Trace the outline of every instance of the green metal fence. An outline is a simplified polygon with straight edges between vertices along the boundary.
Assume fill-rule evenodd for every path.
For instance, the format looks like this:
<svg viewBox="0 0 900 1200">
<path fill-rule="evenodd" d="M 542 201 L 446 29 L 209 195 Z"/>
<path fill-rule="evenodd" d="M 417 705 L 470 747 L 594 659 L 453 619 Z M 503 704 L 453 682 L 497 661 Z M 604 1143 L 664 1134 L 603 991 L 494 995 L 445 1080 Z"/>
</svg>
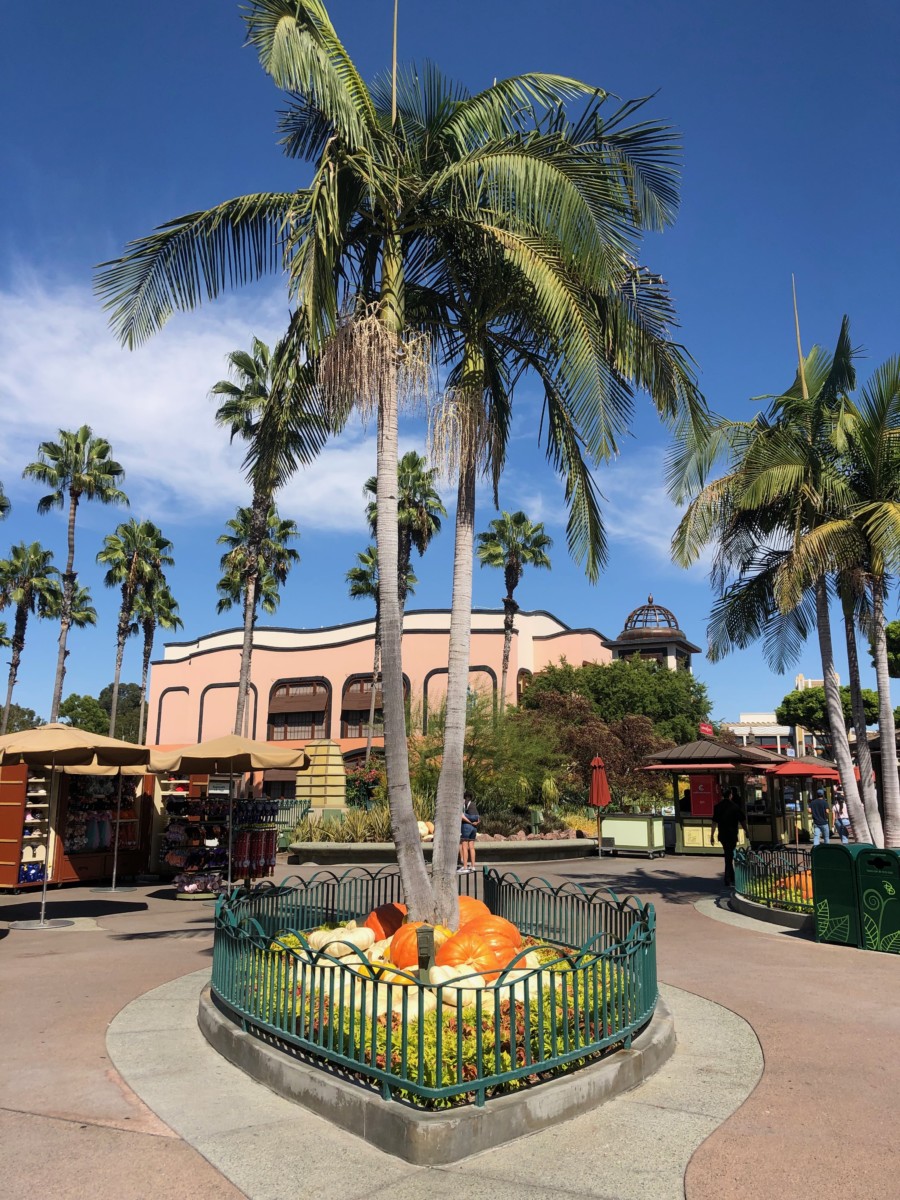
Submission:
<svg viewBox="0 0 900 1200">
<path fill-rule="evenodd" d="M 633 897 L 621 899 L 606 889 L 587 890 L 571 883 L 557 888 L 540 879 L 525 880 L 487 868 L 482 875 L 460 876 L 460 890 L 473 895 L 481 891 L 492 911 L 511 920 L 537 944 L 527 945 L 512 964 L 483 986 L 471 976 L 435 986 L 421 982 L 414 972 L 372 966 L 357 950 L 344 959 L 311 948 L 303 933 L 320 924 L 362 918 L 375 906 L 401 898 L 396 867 L 372 871 L 356 868 L 339 875 L 326 871 L 222 898 L 217 903 L 212 985 L 215 1000 L 247 1030 L 303 1060 L 331 1070 L 349 1072 L 392 1099 L 432 1108 L 473 1101 L 480 1106 L 493 1095 L 544 1079 L 624 1045 L 650 1021 L 657 999 L 654 909 Z"/>
<path fill-rule="evenodd" d="M 812 914 L 814 910 L 813 902 L 810 849 L 791 847 L 752 850 L 744 847 L 736 850 L 734 860 L 736 893 L 762 905 L 787 911 Z"/>
</svg>

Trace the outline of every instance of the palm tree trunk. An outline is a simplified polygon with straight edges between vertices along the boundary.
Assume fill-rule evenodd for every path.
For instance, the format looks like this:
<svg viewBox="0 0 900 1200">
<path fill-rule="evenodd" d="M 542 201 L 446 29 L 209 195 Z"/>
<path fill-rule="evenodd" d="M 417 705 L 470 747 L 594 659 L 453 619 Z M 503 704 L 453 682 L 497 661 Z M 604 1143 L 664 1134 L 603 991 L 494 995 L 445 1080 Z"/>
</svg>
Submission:
<svg viewBox="0 0 900 1200">
<path fill-rule="evenodd" d="M 139 715 L 138 743 L 144 743 L 146 730 L 146 696 L 149 668 L 155 632 L 155 624 L 150 621 L 144 621 L 143 626 L 144 639 L 142 657 L 142 668 Z"/>
<path fill-rule="evenodd" d="M 823 671 L 823 679 L 827 714 L 832 736 L 832 746 L 842 783 L 853 829 L 859 841 L 864 842 L 872 841 L 865 812 L 860 797 L 851 757 L 840 694 L 838 677 L 835 668 L 830 622 L 828 587 L 824 576 L 816 581 L 815 590 L 818 635 Z"/>
<path fill-rule="evenodd" d="M 256 598 L 257 574 L 247 578 L 244 596 L 243 630 L 238 693 L 235 718 L 234 733 L 239 736 L 243 736 L 246 705 L 250 677 Z"/>
<path fill-rule="evenodd" d="M 50 723 L 57 721 L 61 702 L 66 666 L 68 633 L 71 623 L 71 616 L 76 577 L 74 570 L 76 512 L 79 498 L 70 491 L 70 498 L 67 533 L 67 541 L 68 545 L 66 567 L 62 577 L 63 591 L 61 608 L 57 663 L 50 717 Z"/>
<path fill-rule="evenodd" d="M 448 672 L 442 760 L 435 805 L 435 826 L 432 874 L 439 922 L 455 929 L 458 924 L 458 891 L 455 877 L 460 836 L 460 818 L 463 806 L 465 744 L 468 694 L 474 535 L 476 470 L 474 460 L 470 456 L 460 467 L 457 501 L 454 560 L 448 659 Z"/>
<path fill-rule="evenodd" d="M 434 896 L 426 868 L 411 795 L 402 666 L 402 622 L 398 591 L 398 365 L 396 361 L 380 389 L 377 440 L 377 543 L 382 651 L 384 742 L 392 832 L 404 896 L 411 919 L 434 920 Z M 398 237 L 389 234 L 385 240 L 382 268 L 382 319 L 399 343 L 403 328 L 402 281 L 402 253 Z"/>
<path fill-rule="evenodd" d="M 28 614 L 27 604 L 17 604 L 12 645 L 12 651 L 8 681 L 7 695 L 2 717 L 2 725 L 0 733 L 4 735 L 8 732 L 8 726 L 13 694 L 22 652 L 24 648 Z"/>
<path fill-rule="evenodd" d="M 376 691 L 381 661 L 381 647 L 378 615 L 376 611 L 374 643 L 374 650 L 372 684 L 370 701 L 365 760 L 365 766 L 370 762 L 373 737 L 374 716 L 376 705 Z"/>
<path fill-rule="evenodd" d="M 119 690 L 121 673 L 125 644 L 128 634 L 130 615 L 130 608 L 127 598 L 123 598 L 118 621 L 114 680 L 113 681 L 110 712 L 109 737 L 115 737 Z"/>
<path fill-rule="evenodd" d="M 502 661 L 502 671 L 499 704 L 499 710 L 502 715 L 506 703 L 509 662 L 512 638 L 515 631 L 514 624 L 515 616 L 519 607 L 510 593 L 503 599 L 504 609 L 504 643 Z"/>
<path fill-rule="evenodd" d="M 860 792 L 868 823 L 870 837 L 874 845 L 881 847 L 885 844 L 876 791 L 873 781 L 871 752 L 868 743 L 864 701 L 863 700 L 857 647 L 855 614 L 852 596 L 843 592 L 841 596 L 847 648 L 849 683 L 856 744 L 857 761 L 860 775 Z"/>
<path fill-rule="evenodd" d="M 891 699 L 889 670 L 884 615 L 884 598 L 882 580 L 876 578 L 873 584 L 872 640 L 879 700 L 879 727 L 881 754 L 881 768 L 882 800 L 884 812 L 884 845 L 888 847 L 900 847 L 900 778 L 898 774 L 898 762 L 895 723 Z"/>
</svg>

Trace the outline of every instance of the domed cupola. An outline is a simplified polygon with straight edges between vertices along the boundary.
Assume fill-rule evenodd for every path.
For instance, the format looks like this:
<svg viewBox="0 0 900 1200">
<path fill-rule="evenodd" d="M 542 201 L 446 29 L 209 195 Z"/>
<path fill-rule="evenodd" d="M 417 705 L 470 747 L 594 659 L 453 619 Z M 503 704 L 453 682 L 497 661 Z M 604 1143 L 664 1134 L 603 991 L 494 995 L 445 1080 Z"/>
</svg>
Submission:
<svg viewBox="0 0 900 1200">
<path fill-rule="evenodd" d="M 628 658 L 638 655 L 641 659 L 658 662 L 672 669 L 691 669 L 691 656 L 701 652 L 700 648 L 688 641 L 672 611 L 654 602 L 654 598 L 650 594 L 646 604 L 637 607 L 630 613 L 618 638 L 606 643 L 613 654 L 613 659 Z"/>
</svg>

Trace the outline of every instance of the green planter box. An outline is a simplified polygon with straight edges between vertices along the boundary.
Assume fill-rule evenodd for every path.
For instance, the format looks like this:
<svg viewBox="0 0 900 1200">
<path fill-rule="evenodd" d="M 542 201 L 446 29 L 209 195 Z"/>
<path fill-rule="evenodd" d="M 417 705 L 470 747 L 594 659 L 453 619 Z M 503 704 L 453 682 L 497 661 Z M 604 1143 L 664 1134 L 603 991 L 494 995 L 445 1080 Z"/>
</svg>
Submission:
<svg viewBox="0 0 900 1200">
<path fill-rule="evenodd" d="M 857 857 L 857 880 L 862 922 L 862 948 L 888 953 L 900 954 L 900 857 L 895 850 L 864 849 Z"/>
<path fill-rule="evenodd" d="M 846 845 L 831 843 L 813 848 L 811 855 L 811 863 L 816 937 L 817 941 L 862 947 L 862 923 L 857 867 L 860 856 L 874 849 L 869 845 Z"/>
</svg>

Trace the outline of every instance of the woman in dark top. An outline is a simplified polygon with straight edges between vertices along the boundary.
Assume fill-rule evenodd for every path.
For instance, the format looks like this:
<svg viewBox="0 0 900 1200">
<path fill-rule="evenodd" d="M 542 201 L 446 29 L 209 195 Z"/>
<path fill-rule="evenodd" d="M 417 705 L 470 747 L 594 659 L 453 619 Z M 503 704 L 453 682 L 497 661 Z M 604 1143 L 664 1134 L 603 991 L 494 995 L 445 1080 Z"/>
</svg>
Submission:
<svg viewBox="0 0 900 1200">
<path fill-rule="evenodd" d="M 477 828 L 480 823 L 480 817 L 476 808 L 473 794 L 467 789 L 464 793 L 464 803 L 461 818 L 461 829 L 460 852 L 461 865 L 458 869 L 458 873 L 469 873 L 475 871 L 475 841 L 477 834 Z"/>
</svg>

